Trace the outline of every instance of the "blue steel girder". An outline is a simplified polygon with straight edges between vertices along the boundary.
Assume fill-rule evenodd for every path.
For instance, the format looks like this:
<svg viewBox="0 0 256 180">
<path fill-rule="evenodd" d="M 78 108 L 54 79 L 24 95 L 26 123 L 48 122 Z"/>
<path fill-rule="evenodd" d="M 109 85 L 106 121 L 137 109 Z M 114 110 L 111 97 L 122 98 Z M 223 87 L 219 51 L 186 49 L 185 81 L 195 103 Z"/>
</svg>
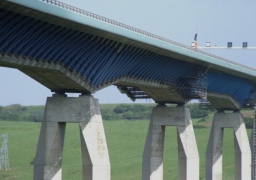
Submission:
<svg viewBox="0 0 256 180">
<path fill-rule="evenodd" d="M 120 87 L 124 93 L 124 89 L 140 89 L 133 94 L 143 94 L 143 97 L 151 97 L 157 102 L 181 103 L 191 98 L 183 95 L 182 90 L 188 88 L 189 84 L 183 79 L 190 79 L 200 73 L 207 79 L 206 87 L 208 94 L 213 94 L 211 99 L 219 109 L 238 109 L 242 107 L 247 99 L 251 97 L 253 93 L 255 84 L 255 75 L 248 75 L 248 73 L 240 72 L 235 69 L 224 69 L 228 65 L 214 64 L 204 61 L 200 61 L 189 55 L 191 50 L 185 55 L 159 48 L 114 34 L 108 33 L 89 26 L 76 24 L 76 23 L 62 18 L 40 12 L 34 9 L 28 8 L 6 1 L 0 3 L 0 46 L 0 66 L 12 67 L 19 69 L 47 87 L 53 91 L 60 92 L 74 92 L 91 93 L 110 85 L 114 84 Z M 214 99 L 218 94 L 220 98 L 232 99 L 233 105 L 221 106 Z M 127 91 L 130 97 L 132 94 Z"/>
</svg>

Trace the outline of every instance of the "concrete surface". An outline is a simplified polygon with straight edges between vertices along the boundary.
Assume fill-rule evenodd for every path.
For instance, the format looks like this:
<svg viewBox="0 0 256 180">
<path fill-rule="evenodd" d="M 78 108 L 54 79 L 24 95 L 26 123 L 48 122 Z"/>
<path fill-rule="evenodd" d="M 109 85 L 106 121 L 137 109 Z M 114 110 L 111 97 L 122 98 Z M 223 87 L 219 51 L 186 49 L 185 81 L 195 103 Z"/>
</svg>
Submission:
<svg viewBox="0 0 256 180">
<path fill-rule="evenodd" d="M 98 101 L 89 95 L 85 95 L 74 98 L 68 98 L 64 95 L 55 94 L 53 97 L 48 97 L 45 109 L 36 155 L 34 165 L 34 180 L 62 180 L 62 156 L 65 132 L 66 124 L 68 122 L 72 122 L 79 123 L 80 127 L 80 132 L 82 155 L 83 177 L 84 180 L 110 180 L 110 163 L 107 145 Z"/>
<path fill-rule="evenodd" d="M 224 128 L 233 128 L 234 132 L 235 156 L 235 169 L 234 180 L 247 180 L 251 179 L 251 152 L 248 139 L 246 130 L 242 114 L 239 112 L 230 113 L 226 113 L 223 111 L 218 111 L 214 116 L 213 123 L 207 149 L 206 156 L 206 180 L 222 180 L 222 156 L 223 134 Z"/>
<path fill-rule="evenodd" d="M 163 152 L 164 146 L 165 126 L 176 126 L 177 128 L 178 145 L 179 165 L 179 180 L 199 180 L 199 158 L 197 146 L 191 119 L 189 109 L 183 105 L 176 107 L 171 107 L 159 106 L 154 108 L 148 131 L 148 133 L 144 150 L 143 157 L 142 180 L 163 180 Z"/>
</svg>

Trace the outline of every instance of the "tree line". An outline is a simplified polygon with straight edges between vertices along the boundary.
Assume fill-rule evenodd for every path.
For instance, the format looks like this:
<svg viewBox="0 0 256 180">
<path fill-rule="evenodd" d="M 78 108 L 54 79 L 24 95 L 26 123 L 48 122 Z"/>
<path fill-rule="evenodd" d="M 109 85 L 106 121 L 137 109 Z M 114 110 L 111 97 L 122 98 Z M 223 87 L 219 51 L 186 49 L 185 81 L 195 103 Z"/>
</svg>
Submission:
<svg viewBox="0 0 256 180">
<path fill-rule="evenodd" d="M 22 106 L 19 104 L 12 104 L 14 105 L 4 106 L 6 107 L 0 106 L 0 120 L 11 121 L 29 121 L 38 122 L 42 121 L 42 116 L 44 108 L 39 107 L 39 112 L 37 111 L 31 112 L 31 109 L 29 112 L 27 106 Z"/>
<path fill-rule="evenodd" d="M 157 104 L 118 104 L 116 105 L 100 105 L 101 113 L 103 121 L 104 120 L 150 120 L 152 114 L 152 110 Z M 0 121 L 22 121 L 37 122 L 41 122 L 43 118 L 44 106 L 23 106 L 19 104 L 15 104 L 7 106 L 0 106 Z M 201 118 L 200 122 L 201 121 L 205 121 L 209 114 L 210 113 L 214 112 L 214 109 L 200 109 L 199 104 L 196 103 L 192 104 L 187 105 L 190 110 L 191 118 L 193 119 L 197 118 Z M 251 129 L 253 126 L 253 117 L 244 117 L 244 121 L 247 128 Z"/>
<path fill-rule="evenodd" d="M 105 105 L 101 107 L 101 112 L 103 120 L 148 120 L 151 118 L 152 112 L 152 108 L 156 106 L 155 104 L 119 104 L 114 106 L 112 105 Z M 0 106 L 0 120 L 11 121 L 27 121 L 38 122 L 42 121 L 43 116 L 44 106 L 23 106 L 19 104 L 12 104 L 14 105 L 4 106 Z M 210 111 L 208 110 L 203 110 L 199 108 L 198 109 L 198 104 L 189 104 L 188 106 L 190 110 L 191 116 L 193 118 L 198 118 L 207 117 Z"/>
</svg>

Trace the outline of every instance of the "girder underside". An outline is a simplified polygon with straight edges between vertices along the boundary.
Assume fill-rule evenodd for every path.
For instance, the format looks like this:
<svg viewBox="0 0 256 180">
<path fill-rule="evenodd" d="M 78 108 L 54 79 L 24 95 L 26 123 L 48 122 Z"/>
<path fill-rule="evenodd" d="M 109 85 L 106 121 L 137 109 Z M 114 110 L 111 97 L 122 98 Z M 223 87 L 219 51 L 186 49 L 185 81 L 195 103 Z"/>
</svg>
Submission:
<svg viewBox="0 0 256 180">
<path fill-rule="evenodd" d="M 50 89 L 55 92 L 68 92 L 89 94 L 94 92 L 105 87 L 100 87 L 99 89 L 95 89 L 89 85 L 88 81 L 83 77 L 77 73 L 57 64 L 45 62 L 36 62 L 29 59 L 15 58 L 15 56 L 10 57 L 7 53 L 5 56 L 0 55 L 0 66 L 5 67 L 14 68 L 18 69 L 29 76 Z M 175 104 L 183 103 L 186 101 L 179 93 L 166 84 L 160 84 L 153 81 L 149 81 L 134 79 L 128 77 L 124 77 L 117 80 L 109 83 L 104 86 L 108 86 L 113 84 L 119 87 L 126 87 L 130 86 L 137 87 L 140 89 L 157 103 L 177 103 Z M 211 103 L 216 109 L 234 110 L 238 110 L 242 108 L 232 97 L 225 95 L 213 93 L 208 93 L 208 99 Z M 124 93 L 133 100 L 137 98 L 131 97 L 125 90 L 120 92 Z"/>
<path fill-rule="evenodd" d="M 240 110 L 242 108 L 241 105 L 240 105 L 231 97 L 227 95 L 223 95 L 221 94 L 208 92 L 207 100 L 212 104 L 215 109 L 220 110 Z"/>
<path fill-rule="evenodd" d="M 115 84 L 116 85 L 119 87 L 120 92 L 125 94 L 130 98 L 133 100 L 139 99 L 141 96 L 141 99 L 153 99 L 155 102 L 160 103 L 184 103 L 185 101 L 184 97 L 183 97 L 176 91 L 170 87 L 171 86 L 161 84 L 155 85 L 151 82 L 151 83 L 146 82 L 142 83 L 136 83 L 128 81 L 120 81 Z M 140 96 L 133 96 L 127 89 L 126 91 L 126 87 L 135 87 L 145 93 L 145 96 L 144 94 Z"/>
<path fill-rule="evenodd" d="M 31 65 L 31 60 L 18 60 L 14 58 L 13 59 L 20 63 L 11 63 L 9 59 L 8 62 L 7 62 L 2 59 L 6 59 L 6 56 L 5 58 L 0 56 L 0 66 L 5 67 L 14 68 L 19 70 L 32 78 L 44 86 L 50 89 L 51 91 L 56 92 L 64 92 L 81 93 L 90 94 L 90 91 L 86 90 L 88 89 L 82 82 L 81 77 L 78 77 L 74 74 L 68 73 L 64 73 L 68 71 L 67 70 L 59 65 L 52 64 L 46 63 L 38 63 L 36 67 L 32 63 Z M 32 69 L 30 66 L 34 66 Z"/>
</svg>

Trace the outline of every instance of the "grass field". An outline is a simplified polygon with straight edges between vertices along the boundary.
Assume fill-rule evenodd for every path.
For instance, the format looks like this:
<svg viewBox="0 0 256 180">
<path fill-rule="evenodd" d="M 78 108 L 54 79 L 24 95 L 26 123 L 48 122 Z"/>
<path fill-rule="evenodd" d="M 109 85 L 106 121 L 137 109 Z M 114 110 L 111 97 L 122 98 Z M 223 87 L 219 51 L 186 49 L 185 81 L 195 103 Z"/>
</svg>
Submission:
<svg viewBox="0 0 256 180">
<path fill-rule="evenodd" d="M 119 121 L 104 121 L 105 130 L 111 162 L 111 172 L 112 180 L 141 180 L 142 159 L 142 155 L 148 129 L 149 121 L 127 121 L 121 120 Z M 0 180 L 9 180 L 13 179 L 26 180 L 32 179 L 33 173 L 33 167 L 30 163 L 34 159 L 41 123 L 25 122 L 14 122 L 0 121 L 0 135 L 7 132 L 9 136 L 8 144 L 9 148 L 9 155 L 11 170 L 9 171 L 0 171 Z M 72 180 L 82 179 L 81 170 L 81 152 L 80 145 L 78 124 L 71 124 L 67 124 L 66 136 L 64 148 L 63 163 L 63 180 Z M 164 157 L 164 180 L 177 180 L 177 176 L 178 172 L 177 167 L 178 160 L 177 147 L 177 140 L 176 129 L 173 127 L 167 127 L 166 131 Z M 232 129 L 225 129 L 224 137 L 223 158 L 223 179 L 228 180 L 234 180 L 234 142 Z M 210 128 L 204 128 L 202 129 L 195 129 L 195 133 L 200 156 L 200 179 L 205 179 L 205 153 L 210 132 Z M 250 130 L 248 130 L 248 134 L 250 134 Z"/>
</svg>

